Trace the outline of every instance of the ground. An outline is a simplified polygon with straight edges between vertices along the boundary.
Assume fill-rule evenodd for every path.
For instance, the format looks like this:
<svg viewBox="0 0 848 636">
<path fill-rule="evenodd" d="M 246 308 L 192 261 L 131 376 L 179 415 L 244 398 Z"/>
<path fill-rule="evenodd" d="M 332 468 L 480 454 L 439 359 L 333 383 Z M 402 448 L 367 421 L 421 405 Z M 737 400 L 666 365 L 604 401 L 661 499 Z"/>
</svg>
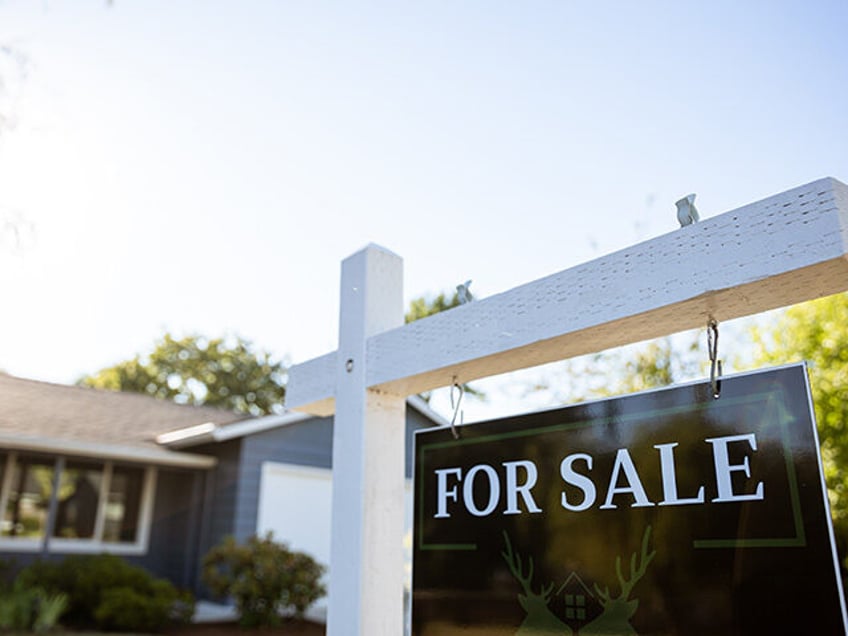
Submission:
<svg viewBox="0 0 848 636">
<path fill-rule="evenodd" d="M 308 621 L 291 619 L 282 623 L 278 628 L 245 629 L 240 628 L 237 623 L 232 622 L 210 623 L 196 623 L 169 630 L 164 634 L 168 636 L 325 636 L 325 626 Z"/>
</svg>

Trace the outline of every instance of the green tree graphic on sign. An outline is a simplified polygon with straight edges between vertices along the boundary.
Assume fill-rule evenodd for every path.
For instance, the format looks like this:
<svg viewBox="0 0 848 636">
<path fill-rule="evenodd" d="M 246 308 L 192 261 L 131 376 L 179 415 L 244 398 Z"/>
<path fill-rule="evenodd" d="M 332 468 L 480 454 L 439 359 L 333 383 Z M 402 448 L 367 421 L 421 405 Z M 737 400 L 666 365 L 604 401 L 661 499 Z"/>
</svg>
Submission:
<svg viewBox="0 0 848 636">
<path fill-rule="evenodd" d="M 616 556 L 616 572 L 621 592 L 614 597 L 607 586 L 603 590 L 595 583 L 595 591 L 603 612 L 576 632 L 552 612 L 549 606 L 554 583 L 541 587 L 537 593 L 532 590 L 534 568 L 533 559 L 529 557 L 526 574 L 521 556 L 514 552 L 507 531 L 503 532 L 506 548 L 502 554 L 512 574 L 521 585 L 524 593 L 517 596 L 526 616 L 515 636 L 571 636 L 575 634 L 582 636 L 639 636 L 629 621 L 638 609 L 639 600 L 630 598 L 633 588 L 646 573 L 648 566 L 656 555 L 656 551 L 648 551 L 652 527 L 648 525 L 643 534 L 640 553 L 632 553 L 630 560 L 630 571 L 626 577 L 622 570 L 621 556 Z M 572 603 L 567 603 L 567 612 L 573 613 L 567 618 L 583 618 L 574 607 L 585 605 L 572 598 Z"/>
<path fill-rule="evenodd" d="M 518 596 L 519 602 L 527 615 L 515 636 L 571 636 L 573 632 L 570 627 L 553 614 L 548 606 L 554 583 L 542 587 L 539 592 L 533 592 L 532 585 L 534 566 L 532 556 L 528 561 L 528 569 L 525 575 L 520 555 L 514 553 L 507 533 L 504 531 L 506 549 L 502 554 L 508 565 L 511 572 L 520 583 L 524 592 Z"/>
<path fill-rule="evenodd" d="M 625 578 L 621 568 L 621 556 L 616 556 L 616 571 L 621 589 L 619 596 L 612 597 L 608 587 L 602 590 L 596 584 L 595 588 L 604 612 L 597 618 L 580 630 L 581 636 L 637 636 L 635 629 L 630 625 L 629 621 L 635 613 L 638 607 L 639 599 L 629 599 L 629 595 L 636 584 L 645 574 L 647 567 L 656 555 L 656 551 L 648 552 L 648 546 L 650 539 L 651 525 L 644 531 L 638 563 L 636 552 L 631 555 L 629 577 Z"/>
</svg>

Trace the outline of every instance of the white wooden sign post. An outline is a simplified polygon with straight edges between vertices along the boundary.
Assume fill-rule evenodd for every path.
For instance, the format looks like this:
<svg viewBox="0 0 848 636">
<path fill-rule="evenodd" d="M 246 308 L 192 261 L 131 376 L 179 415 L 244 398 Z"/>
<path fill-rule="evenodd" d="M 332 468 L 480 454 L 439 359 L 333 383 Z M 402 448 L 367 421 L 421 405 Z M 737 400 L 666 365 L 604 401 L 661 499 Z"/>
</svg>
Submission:
<svg viewBox="0 0 848 636">
<path fill-rule="evenodd" d="M 328 625 L 328 636 L 397 636 L 403 633 L 402 571 L 404 400 L 409 395 L 448 385 L 564 359 L 706 325 L 711 318 L 719 322 L 848 290 L 848 186 L 828 177 L 680 229 L 660 237 L 499 294 L 403 326 L 402 259 L 379 246 L 370 246 L 343 261 L 338 351 L 292 367 L 288 375 L 287 406 L 321 416 L 335 412 L 333 463 L 333 512 Z"/>
</svg>

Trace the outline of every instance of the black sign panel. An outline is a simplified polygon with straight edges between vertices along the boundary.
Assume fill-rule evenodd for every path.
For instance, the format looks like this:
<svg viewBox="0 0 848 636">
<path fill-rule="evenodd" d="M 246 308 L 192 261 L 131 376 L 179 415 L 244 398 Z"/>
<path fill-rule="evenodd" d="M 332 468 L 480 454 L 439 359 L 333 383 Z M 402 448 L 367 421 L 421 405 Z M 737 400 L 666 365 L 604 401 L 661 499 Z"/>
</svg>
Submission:
<svg viewBox="0 0 848 636">
<path fill-rule="evenodd" d="M 846 634 L 845 609 L 838 574 L 805 366 L 799 365 L 723 379 L 720 399 L 714 399 L 708 382 L 677 387 L 461 427 L 459 440 L 448 429 L 426 430 L 416 435 L 412 632 L 416 636 L 704 635 Z"/>
</svg>

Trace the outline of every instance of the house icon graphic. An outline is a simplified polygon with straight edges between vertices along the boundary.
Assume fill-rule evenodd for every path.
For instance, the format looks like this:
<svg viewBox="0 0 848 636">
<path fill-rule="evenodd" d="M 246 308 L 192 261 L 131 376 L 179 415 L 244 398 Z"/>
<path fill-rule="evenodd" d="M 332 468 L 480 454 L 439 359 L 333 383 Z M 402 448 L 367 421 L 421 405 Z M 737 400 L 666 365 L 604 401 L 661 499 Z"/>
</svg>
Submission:
<svg viewBox="0 0 848 636">
<path fill-rule="evenodd" d="M 552 602 L 561 608 L 559 614 L 570 627 L 577 633 L 580 627 L 593 620 L 603 613 L 603 608 L 595 595 L 576 572 L 572 572 L 556 592 L 556 599 Z"/>
<path fill-rule="evenodd" d="M 638 608 L 639 598 L 629 598 L 633 588 L 644 575 L 656 552 L 649 550 L 651 526 L 647 526 L 643 534 L 640 553 L 634 553 L 630 559 L 630 571 L 626 576 L 621 567 L 621 556 L 616 558 L 616 570 L 620 591 L 617 595 L 613 595 L 608 586 L 603 589 L 596 584 L 593 592 L 574 570 L 555 592 L 555 583 L 538 586 L 533 586 L 534 562 L 532 556 L 525 560 L 513 550 L 508 533 L 504 531 L 505 550 L 501 554 L 513 575 L 518 580 L 522 590 L 518 595 L 518 600 L 525 613 L 525 617 L 516 635 L 569 636 L 576 634 L 583 636 L 606 636 L 618 634 L 635 636 L 637 633 L 629 621 Z"/>
</svg>

